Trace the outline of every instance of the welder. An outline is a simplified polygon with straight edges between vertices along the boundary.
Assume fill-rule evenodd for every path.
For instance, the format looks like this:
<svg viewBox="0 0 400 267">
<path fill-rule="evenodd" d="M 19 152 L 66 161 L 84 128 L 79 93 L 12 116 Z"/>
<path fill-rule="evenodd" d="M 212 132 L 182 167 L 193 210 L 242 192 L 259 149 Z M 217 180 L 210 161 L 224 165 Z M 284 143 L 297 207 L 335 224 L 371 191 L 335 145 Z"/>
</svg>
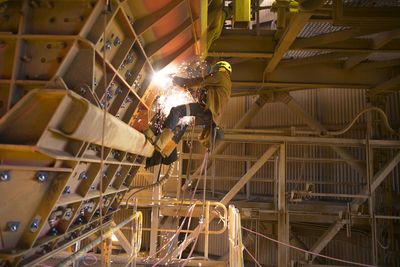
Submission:
<svg viewBox="0 0 400 267">
<path fill-rule="evenodd" d="M 211 141 L 211 134 L 220 121 L 223 110 L 229 100 L 231 92 L 231 80 L 230 78 L 232 71 L 231 65 L 225 61 L 219 61 L 211 68 L 211 72 L 204 77 L 186 78 L 175 76 L 172 78 L 174 84 L 189 90 L 200 90 L 200 95 L 197 102 L 177 106 L 172 108 L 164 123 L 162 133 L 157 137 L 150 128 L 146 129 L 144 133 L 150 142 L 154 144 L 155 148 L 164 158 L 169 156 L 173 152 L 183 135 L 186 128 L 184 126 L 175 131 L 180 119 L 186 116 L 191 116 L 195 117 L 195 125 L 203 125 L 203 130 L 199 137 L 199 141 L 209 149 Z"/>
</svg>

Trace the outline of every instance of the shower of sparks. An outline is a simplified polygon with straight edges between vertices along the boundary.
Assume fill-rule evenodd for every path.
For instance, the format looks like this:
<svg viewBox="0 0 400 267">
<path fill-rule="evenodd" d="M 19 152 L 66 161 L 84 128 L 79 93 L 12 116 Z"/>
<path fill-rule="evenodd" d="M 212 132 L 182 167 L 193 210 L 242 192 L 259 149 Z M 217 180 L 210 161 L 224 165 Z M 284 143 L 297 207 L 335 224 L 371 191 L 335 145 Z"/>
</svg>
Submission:
<svg viewBox="0 0 400 267">
<path fill-rule="evenodd" d="M 154 112 L 165 119 L 168 115 L 173 107 L 185 104 L 196 102 L 196 101 L 190 93 L 184 89 L 173 84 L 172 77 L 176 75 L 177 76 L 189 78 L 201 76 L 205 71 L 205 64 L 196 58 L 190 61 L 185 62 L 179 66 L 168 66 L 154 74 L 152 80 L 153 85 L 159 89 L 159 93 L 155 103 L 153 112 Z M 180 120 L 179 125 L 188 125 L 193 121 L 193 117 L 187 116 Z"/>
</svg>

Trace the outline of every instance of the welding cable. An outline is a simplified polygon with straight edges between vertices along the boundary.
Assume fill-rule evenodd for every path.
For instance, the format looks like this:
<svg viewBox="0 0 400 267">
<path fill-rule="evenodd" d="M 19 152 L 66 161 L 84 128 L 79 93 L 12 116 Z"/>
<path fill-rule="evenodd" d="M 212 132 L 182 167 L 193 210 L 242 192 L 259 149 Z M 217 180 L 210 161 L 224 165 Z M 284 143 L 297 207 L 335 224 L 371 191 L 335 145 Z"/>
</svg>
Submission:
<svg viewBox="0 0 400 267">
<path fill-rule="evenodd" d="M 268 240 L 287 247 L 309 254 L 319 257 L 325 258 L 331 260 L 349 264 L 366 267 L 377 267 L 376 265 L 372 265 L 366 264 L 350 261 L 340 259 L 328 256 L 313 252 L 303 249 L 297 247 L 278 240 L 272 238 L 252 230 L 244 227 L 242 225 L 242 229 L 257 235 L 264 238 Z"/>
<path fill-rule="evenodd" d="M 129 204 L 129 202 L 133 197 L 134 195 L 140 192 L 145 190 L 154 188 L 159 186 L 163 186 L 169 179 L 172 174 L 173 170 L 174 170 L 175 162 L 170 164 L 166 174 L 160 179 L 160 172 L 158 173 L 158 177 L 157 182 L 148 185 L 137 187 L 131 187 L 131 189 L 138 189 L 129 196 L 126 201 L 126 206 L 130 205 Z M 161 167 L 160 170 L 161 172 Z"/>
<path fill-rule="evenodd" d="M 243 247 L 244 249 L 253 260 L 257 266 L 262 267 L 262 266 L 255 258 L 245 246 L 243 244 Z"/>
<path fill-rule="evenodd" d="M 382 119 L 385 127 L 391 134 L 395 135 L 400 136 L 400 133 L 395 131 L 390 125 L 386 114 L 381 108 L 375 107 L 370 107 L 362 110 L 355 116 L 351 122 L 346 125 L 343 129 L 335 131 L 328 131 L 324 134 L 326 135 L 335 136 L 341 135 L 345 133 L 351 129 L 351 128 L 359 118 L 362 115 L 367 112 L 371 112 L 373 111 L 378 112 Z"/>
</svg>

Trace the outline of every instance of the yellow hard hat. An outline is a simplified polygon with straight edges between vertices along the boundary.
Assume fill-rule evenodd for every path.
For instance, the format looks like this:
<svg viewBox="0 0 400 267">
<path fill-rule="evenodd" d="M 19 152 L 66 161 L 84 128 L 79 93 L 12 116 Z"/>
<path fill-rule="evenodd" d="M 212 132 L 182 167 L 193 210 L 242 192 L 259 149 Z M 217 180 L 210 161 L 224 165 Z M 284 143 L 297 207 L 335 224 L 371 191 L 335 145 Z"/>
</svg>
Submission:
<svg viewBox="0 0 400 267">
<path fill-rule="evenodd" d="M 214 69 L 218 70 L 218 69 L 222 67 L 226 69 L 231 75 L 232 72 L 232 68 L 230 64 L 231 63 L 229 63 L 226 61 L 219 61 L 214 65 Z"/>
</svg>

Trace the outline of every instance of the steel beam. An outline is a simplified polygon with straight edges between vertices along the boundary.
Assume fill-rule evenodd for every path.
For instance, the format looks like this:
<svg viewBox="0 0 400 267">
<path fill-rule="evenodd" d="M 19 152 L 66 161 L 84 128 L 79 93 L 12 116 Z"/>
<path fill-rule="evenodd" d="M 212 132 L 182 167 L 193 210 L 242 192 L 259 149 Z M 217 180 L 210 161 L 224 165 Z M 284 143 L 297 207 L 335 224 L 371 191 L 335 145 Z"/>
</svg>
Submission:
<svg viewBox="0 0 400 267">
<path fill-rule="evenodd" d="M 393 170 L 400 162 L 400 151 L 398 151 L 395 156 L 380 169 L 374 176 L 371 182 L 371 193 L 373 193 L 385 179 Z M 362 204 L 368 199 L 369 193 L 369 188 L 367 187 L 363 187 L 365 188 L 361 191 L 361 195 L 366 195 L 366 197 L 364 198 L 358 198 L 354 199 L 351 203 L 351 206 L 357 206 Z"/>
<path fill-rule="evenodd" d="M 64 267 L 68 266 L 92 249 L 98 245 L 103 241 L 103 239 L 111 237 L 111 236 L 115 230 L 119 229 L 127 224 L 136 218 L 137 218 L 138 214 L 139 213 L 135 213 L 127 218 L 123 221 L 114 227 L 113 227 L 107 231 L 100 237 L 91 242 L 87 245 L 76 252 L 69 257 L 60 262 L 57 266 L 58 267 Z"/>
<path fill-rule="evenodd" d="M 291 46 L 296 38 L 298 34 L 303 28 L 306 23 L 312 14 L 310 13 L 297 13 L 291 20 L 291 21 L 280 39 L 280 40 L 275 49 L 274 54 L 265 69 L 263 73 L 263 78 L 266 72 L 267 73 L 273 72 L 285 54 Z"/>
<path fill-rule="evenodd" d="M 145 46 L 145 51 L 148 57 L 152 56 L 164 47 L 171 41 L 178 36 L 183 32 L 188 29 L 191 25 L 191 19 L 187 19 L 173 31 L 165 36 Z"/>
<path fill-rule="evenodd" d="M 278 240 L 287 244 L 289 243 L 289 218 L 286 203 L 286 144 L 279 145 L 278 171 L 278 232 Z M 286 246 L 278 245 L 278 267 L 284 267 L 288 266 L 289 255 L 289 251 Z"/>
<path fill-rule="evenodd" d="M 296 100 L 291 97 L 289 93 L 285 93 L 278 95 L 278 100 L 279 100 L 286 104 L 289 109 L 295 114 L 301 117 L 304 121 L 311 129 L 319 131 L 322 133 L 328 130 L 322 125 L 296 102 Z M 361 176 L 366 177 L 365 165 L 357 161 L 356 160 L 353 155 L 352 155 L 347 151 L 343 148 L 336 146 L 331 146 L 332 150 L 333 150 L 343 159 L 347 161 L 350 166 L 358 172 Z"/>
<path fill-rule="evenodd" d="M 172 54 L 161 59 L 153 63 L 154 68 L 158 70 L 162 69 L 172 62 L 178 58 L 191 47 L 195 44 L 195 40 L 196 39 L 192 38 L 190 40 L 186 42 L 186 43 L 173 53 Z"/>
<path fill-rule="evenodd" d="M 279 148 L 280 147 L 276 145 L 271 145 L 267 150 L 260 158 L 250 169 L 221 200 L 220 202 L 226 206 L 242 188 L 252 177 Z M 195 240 L 204 229 L 205 227 L 204 223 L 197 226 L 194 230 L 194 232 L 189 235 L 171 254 L 171 258 L 176 258 L 183 251 Z M 210 217 L 210 222 L 214 219 L 216 215 L 213 213 Z"/>
<path fill-rule="evenodd" d="M 400 30 L 398 29 L 382 32 L 375 34 L 372 38 L 372 43 L 371 47 L 374 49 L 379 49 L 394 39 L 400 36 Z M 361 62 L 367 59 L 372 53 L 361 53 L 363 54 L 353 56 L 348 59 L 344 64 L 343 67 L 346 69 L 350 69 L 354 67 Z"/>
<path fill-rule="evenodd" d="M 183 0 L 173 0 L 159 10 L 151 14 L 139 19 L 134 23 L 133 27 L 135 31 L 138 35 L 140 35 L 150 28 L 153 25 L 158 21 L 169 13 L 182 3 L 185 1 Z"/>
<path fill-rule="evenodd" d="M 365 145 L 366 143 L 365 139 L 345 138 L 323 137 L 299 136 L 279 136 L 263 134 L 236 133 L 234 129 L 230 129 L 225 132 L 224 136 L 223 140 L 228 142 L 245 143 L 266 143 L 264 144 L 273 143 L 288 142 L 292 143 L 305 144 L 325 145 L 327 146 L 332 145 L 345 147 L 348 146 L 357 147 Z M 373 147 L 389 148 L 392 147 L 400 147 L 400 140 L 382 140 L 374 139 L 369 141 Z M 185 139 L 190 138 L 186 134 Z M 230 133 L 226 133 L 228 131 Z"/>
<path fill-rule="evenodd" d="M 114 234 L 118 240 L 118 241 L 121 246 L 125 251 L 128 255 L 133 255 L 133 249 L 130 242 L 129 241 L 125 236 L 120 229 L 119 229 L 115 231 Z M 115 225 L 115 223 L 113 223 L 113 228 Z"/>
<path fill-rule="evenodd" d="M 369 90 L 368 89 L 368 94 L 369 96 L 373 96 L 383 94 L 385 94 L 399 90 L 398 88 L 400 84 L 400 75 L 396 75 L 398 76 L 395 76 L 390 79 L 386 79 L 382 82 L 378 84 Z"/>
<path fill-rule="evenodd" d="M 269 58 L 274 55 L 276 59 L 278 55 L 275 55 L 278 51 L 279 46 L 271 35 L 254 36 L 250 33 L 238 35 L 234 35 L 229 33 L 224 32 L 220 38 L 215 41 L 209 51 L 209 56 L 231 56 L 245 58 L 252 58 L 256 57 L 263 58 Z M 335 52 L 343 52 L 350 53 L 361 52 L 368 53 L 377 52 L 377 50 L 372 47 L 370 39 L 353 38 L 336 41 L 331 38 L 324 40 L 323 37 L 319 37 L 321 44 L 317 44 L 317 40 L 313 39 L 315 41 L 314 45 L 310 44 L 310 38 L 300 38 L 295 40 L 285 51 L 289 50 L 313 50 Z M 378 49 L 379 53 L 390 53 L 397 52 L 400 48 L 400 42 L 397 38 L 392 40 L 389 40 Z M 379 29 L 373 31 L 369 30 L 369 32 L 377 32 Z M 388 28 L 383 28 L 385 32 Z M 280 49 L 287 48 L 282 46 Z M 329 42 L 333 40 L 332 44 L 327 42 Z M 281 54 L 283 50 L 279 52 Z"/>
<path fill-rule="evenodd" d="M 277 150 L 279 146 L 273 145 L 260 157 L 260 158 L 257 162 L 252 165 L 248 172 L 240 179 L 220 201 L 222 204 L 227 205 L 242 188 L 254 175 L 267 161 Z"/>
<path fill-rule="evenodd" d="M 290 68 L 278 66 L 273 72 L 268 74 L 268 79 L 262 80 L 263 72 L 265 68 L 265 62 L 258 60 L 248 60 L 233 64 L 232 83 L 233 88 L 248 87 L 254 87 L 258 89 L 261 87 L 282 88 L 302 88 L 306 89 L 315 88 L 371 88 L 393 76 L 393 74 L 399 71 L 398 67 L 375 69 L 368 69 L 360 70 L 356 68 L 351 72 L 343 69 L 341 62 L 330 62 L 307 65 L 307 68 Z M 259 90 L 254 90 L 255 93 L 260 94 Z"/>
<path fill-rule="evenodd" d="M 336 235 L 342 228 L 345 224 L 345 220 L 339 219 L 329 227 L 327 231 L 314 243 L 310 250 L 312 252 L 316 253 L 320 253 L 326 246 Z M 316 255 L 312 255 L 311 258 L 311 262 L 315 259 Z M 309 256 L 308 253 L 307 255 L 306 253 L 306 260 Z"/>
</svg>

